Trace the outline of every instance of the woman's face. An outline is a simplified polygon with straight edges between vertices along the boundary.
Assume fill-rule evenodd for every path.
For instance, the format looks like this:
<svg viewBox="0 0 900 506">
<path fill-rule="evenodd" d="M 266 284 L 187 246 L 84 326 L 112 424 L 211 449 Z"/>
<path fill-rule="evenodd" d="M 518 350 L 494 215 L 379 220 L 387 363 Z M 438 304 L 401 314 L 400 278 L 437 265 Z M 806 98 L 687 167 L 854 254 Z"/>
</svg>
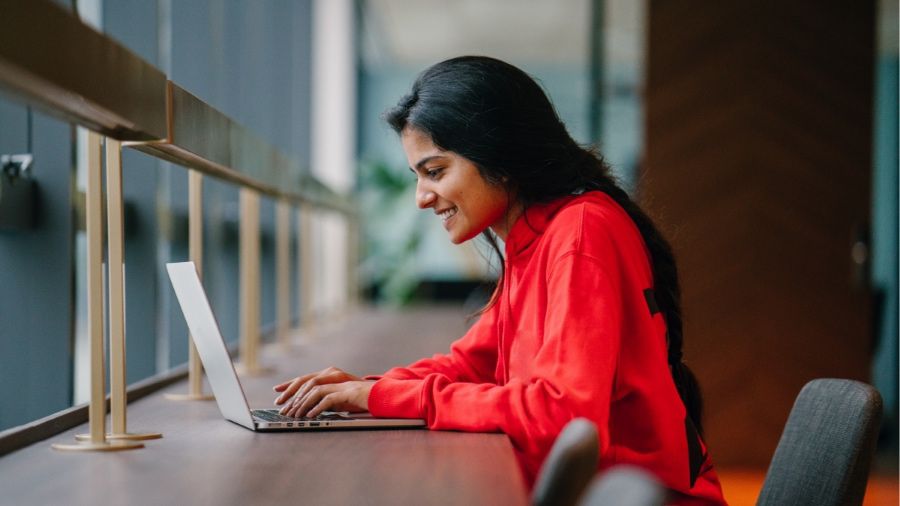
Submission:
<svg viewBox="0 0 900 506">
<path fill-rule="evenodd" d="M 429 135 L 409 126 L 401 131 L 401 141 L 411 169 L 417 176 L 416 203 L 420 209 L 431 208 L 441 221 L 453 244 L 459 244 L 475 236 L 489 227 L 503 240 L 515 217 L 509 211 L 510 197 L 506 188 L 501 185 L 489 184 L 471 161 L 456 153 L 443 150 L 435 145 Z"/>
</svg>

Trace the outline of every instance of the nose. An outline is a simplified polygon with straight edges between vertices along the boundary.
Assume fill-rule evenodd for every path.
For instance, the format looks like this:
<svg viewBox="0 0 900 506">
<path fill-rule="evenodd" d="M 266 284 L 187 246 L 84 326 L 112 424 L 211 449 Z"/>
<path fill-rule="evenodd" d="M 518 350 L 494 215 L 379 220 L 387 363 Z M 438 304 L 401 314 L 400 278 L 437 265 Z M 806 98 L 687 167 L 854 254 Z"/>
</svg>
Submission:
<svg viewBox="0 0 900 506">
<path fill-rule="evenodd" d="M 417 183 L 416 190 L 416 204 L 421 209 L 425 209 L 433 206 L 438 196 L 425 185 L 421 183 Z"/>
</svg>

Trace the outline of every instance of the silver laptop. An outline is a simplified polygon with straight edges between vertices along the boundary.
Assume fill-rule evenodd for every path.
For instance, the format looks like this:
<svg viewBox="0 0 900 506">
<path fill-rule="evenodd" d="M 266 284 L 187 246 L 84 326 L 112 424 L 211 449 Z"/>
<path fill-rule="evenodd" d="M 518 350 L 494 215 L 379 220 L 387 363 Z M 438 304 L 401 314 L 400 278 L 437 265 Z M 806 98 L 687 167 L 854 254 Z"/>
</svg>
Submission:
<svg viewBox="0 0 900 506">
<path fill-rule="evenodd" d="M 425 421 L 418 419 L 396 419 L 376 418 L 368 413 L 325 412 L 315 418 L 294 418 L 281 415 L 277 409 L 259 409 L 251 411 L 227 350 L 219 328 L 193 262 L 167 263 L 168 274 L 205 370 L 221 413 L 228 420 L 254 431 L 380 428 L 407 428 L 424 427 Z"/>
</svg>

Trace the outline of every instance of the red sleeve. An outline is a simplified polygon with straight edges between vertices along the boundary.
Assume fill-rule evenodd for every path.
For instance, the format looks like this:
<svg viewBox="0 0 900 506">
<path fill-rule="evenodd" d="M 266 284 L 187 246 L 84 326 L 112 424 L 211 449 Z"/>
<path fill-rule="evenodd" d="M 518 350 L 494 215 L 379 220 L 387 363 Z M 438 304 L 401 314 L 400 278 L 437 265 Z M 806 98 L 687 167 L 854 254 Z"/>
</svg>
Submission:
<svg viewBox="0 0 900 506">
<path fill-rule="evenodd" d="M 467 382 L 472 383 L 495 382 L 495 374 L 497 359 L 496 305 L 483 314 L 464 336 L 452 344 L 449 354 L 436 354 L 431 358 L 420 360 L 406 367 L 397 367 L 386 372 L 380 377 L 403 380 L 414 379 L 423 379 L 432 374 L 439 374 L 454 382 Z M 376 376 L 369 379 L 380 379 Z"/>
<path fill-rule="evenodd" d="M 613 380 L 620 341 L 621 313 L 618 291 L 618 278 L 606 276 L 598 259 L 571 252 L 559 259 L 547 277 L 547 300 L 553 302 L 550 307 L 532 309 L 546 312 L 543 341 L 534 359 L 531 376 L 527 379 L 514 379 L 505 385 L 460 383 L 452 376 L 437 370 L 423 376 L 400 377 L 395 375 L 381 379 L 374 385 L 369 398 L 369 410 L 377 417 L 425 418 L 428 428 L 480 432 L 505 432 L 518 449 L 538 461 L 543 459 L 564 424 L 576 416 L 586 416 L 597 424 L 601 440 L 601 453 L 608 445 L 608 422 Z"/>
</svg>

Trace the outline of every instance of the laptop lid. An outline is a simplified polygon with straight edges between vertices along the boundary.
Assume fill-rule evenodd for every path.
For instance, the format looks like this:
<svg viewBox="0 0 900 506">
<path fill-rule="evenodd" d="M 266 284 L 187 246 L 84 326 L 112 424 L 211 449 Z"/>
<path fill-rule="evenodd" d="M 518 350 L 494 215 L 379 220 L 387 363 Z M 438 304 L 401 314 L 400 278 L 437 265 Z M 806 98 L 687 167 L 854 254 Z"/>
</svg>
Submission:
<svg viewBox="0 0 900 506">
<path fill-rule="evenodd" d="M 250 409 L 217 323 L 193 262 L 167 263 L 166 267 L 177 298 L 180 305 L 221 413 L 227 419 L 252 430 L 255 428 Z"/>
</svg>

